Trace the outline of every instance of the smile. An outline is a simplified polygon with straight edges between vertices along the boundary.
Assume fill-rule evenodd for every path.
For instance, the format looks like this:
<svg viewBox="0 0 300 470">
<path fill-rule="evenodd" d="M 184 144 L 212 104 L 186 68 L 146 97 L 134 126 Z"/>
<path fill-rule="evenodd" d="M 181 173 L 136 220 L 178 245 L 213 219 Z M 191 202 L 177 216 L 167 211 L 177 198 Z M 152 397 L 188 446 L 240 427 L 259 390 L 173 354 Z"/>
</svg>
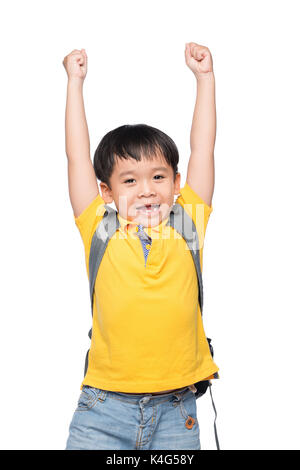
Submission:
<svg viewBox="0 0 300 470">
<path fill-rule="evenodd" d="M 150 205 L 145 205 L 137 207 L 136 210 L 141 213 L 147 214 L 148 215 L 153 213 L 153 214 L 159 211 L 160 205 L 161 204 L 148 204 Z"/>
</svg>

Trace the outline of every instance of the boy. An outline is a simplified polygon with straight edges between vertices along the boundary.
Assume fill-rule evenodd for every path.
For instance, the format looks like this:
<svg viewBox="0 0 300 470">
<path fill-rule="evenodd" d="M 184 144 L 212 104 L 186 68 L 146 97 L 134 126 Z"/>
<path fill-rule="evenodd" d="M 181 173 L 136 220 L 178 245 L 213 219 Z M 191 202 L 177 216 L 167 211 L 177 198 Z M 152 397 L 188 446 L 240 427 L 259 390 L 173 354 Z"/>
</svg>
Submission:
<svg viewBox="0 0 300 470">
<path fill-rule="evenodd" d="M 191 132 L 191 152 L 185 186 L 180 190 L 180 174 L 177 167 L 179 158 L 177 147 L 171 138 L 158 129 L 145 125 L 125 125 L 107 133 L 100 142 L 94 156 L 94 166 L 91 162 L 88 130 L 85 117 L 82 89 L 87 70 L 87 56 L 84 49 L 72 51 L 63 61 L 68 77 L 66 113 L 66 152 L 68 160 L 69 193 L 75 220 L 84 244 L 87 273 L 89 277 L 89 256 L 93 235 L 105 212 L 104 204 L 116 203 L 120 227 L 109 241 L 95 283 L 91 345 L 88 356 L 88 367 L 81 387 L 82 391 L 70 427 L 66 449 L 200 449 L 199 429 L 194 384 L 198 381 L 218 378 L 218 367 L 213 361 L 204 332 L 198 297 L 197 275 L 191 254 L 184 239 L 166 223 L 176 194 L 176 200 L 193 219 L 199 236 L 200 262 L 202 270 L 203 241 L 207 224 L 212 208 L 211 204 L 214 182 L 214 149 L 216 128 L 214 75 L 210 49 L 191 42 L 185 48 L 185 61 L 197 79 L 197 96 Z M 99 193 L 97 177 L 100 181 L 102 198 Z"/>
</svg>

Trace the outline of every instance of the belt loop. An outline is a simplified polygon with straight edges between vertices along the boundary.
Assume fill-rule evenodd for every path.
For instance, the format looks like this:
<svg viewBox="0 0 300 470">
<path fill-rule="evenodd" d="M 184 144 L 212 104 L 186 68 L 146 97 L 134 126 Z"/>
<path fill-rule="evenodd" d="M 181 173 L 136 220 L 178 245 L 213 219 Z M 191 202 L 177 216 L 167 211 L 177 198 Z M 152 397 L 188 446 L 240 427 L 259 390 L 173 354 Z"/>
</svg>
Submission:
<svg viewBox="0 0 300 470">
<path fill-rule="evenodd" d="M 173 406 L 177 406 L 179 403 L 181 399 L 181 394 L 177 392 L 175 392 L 174 391 L 173 396 L 175 396 L 175 399 L 173 401 Z"/>
<path fill-rule="evenodd" d="M 98 392 L 100 392 L 98 398 L 99 400 L 103 402 L 104 401 L 105 401 L 107 394 L 107 390 L 102 390 L 102 389 Z"/>
</svg>

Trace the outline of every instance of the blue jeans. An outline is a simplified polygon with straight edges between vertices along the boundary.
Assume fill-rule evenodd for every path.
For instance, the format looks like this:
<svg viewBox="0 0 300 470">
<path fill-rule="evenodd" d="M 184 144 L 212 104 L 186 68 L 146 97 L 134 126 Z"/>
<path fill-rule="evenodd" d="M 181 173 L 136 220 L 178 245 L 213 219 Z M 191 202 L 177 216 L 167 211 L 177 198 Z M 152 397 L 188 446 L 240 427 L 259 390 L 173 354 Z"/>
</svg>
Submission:
<svg viewBox="0 0 300 470">
<path fill-rule="evenodd" d="M 69 434 L 65 450 L 152 450 L 156 449 L 167 450 L 200 450 L 199 425 L 197 418 L 196 398 L 194 393 L 187 387 L 160 395 L 144 394 L 129 394 L 99 389 L 84 385 L 69 428 Z"/>
</svg>

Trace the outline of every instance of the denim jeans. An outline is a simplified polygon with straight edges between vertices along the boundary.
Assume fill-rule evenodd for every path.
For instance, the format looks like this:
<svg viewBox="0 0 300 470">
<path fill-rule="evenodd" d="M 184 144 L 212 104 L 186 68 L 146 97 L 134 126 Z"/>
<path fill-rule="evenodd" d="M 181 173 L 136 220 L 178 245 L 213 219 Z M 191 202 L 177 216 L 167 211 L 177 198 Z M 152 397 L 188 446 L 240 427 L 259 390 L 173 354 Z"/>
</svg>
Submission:
<svg viewBox="0 0 300 470">
<path fill-rule="evenodd" d="M 152 450 L 156 449 L 167 450 L 200 450 L 200 437 L 195 394 L 187 387 L 160 395 L 144 394 L 129 394 L 99 389 L 85 385 L 82 389 L 69 429 L 69 435 L 67 441 L 66 450 Z"/>
</svg>

